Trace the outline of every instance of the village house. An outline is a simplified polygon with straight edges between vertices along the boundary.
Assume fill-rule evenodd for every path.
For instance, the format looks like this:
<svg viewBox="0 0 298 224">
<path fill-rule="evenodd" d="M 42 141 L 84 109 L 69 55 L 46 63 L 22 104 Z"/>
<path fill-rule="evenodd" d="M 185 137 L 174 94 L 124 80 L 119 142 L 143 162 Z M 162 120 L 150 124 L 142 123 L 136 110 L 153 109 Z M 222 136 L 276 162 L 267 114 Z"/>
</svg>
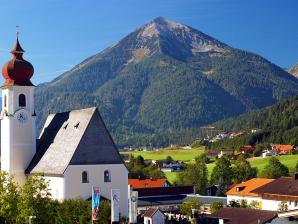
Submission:
<svg viewBox="0 0 298 224">
<path fill-rule="evenodd" d="M 264 211 L 256 209 L 242 208 L 231 207 L 227 207 L 221 209 L 208 217 L 217 219 L 219 224 L 263 224 L 270 223 L 270 222 L 278 217 L 278 215 L 276 212 L 268 211 Z M 207 224 L 216 223 L 211 221 Z"/>
<path fill-rule="evenodd" d="M 219 158 L 223 156 L 229 156 L 233 155 L 234 150 L 232 149 L 219 149 L 218 152 L 219 150 L 218 157 Z"/>
<path fill-rule="evenodd" d="M 132 186 L 132 188 L 148 188 L 165 187 L 169 187 L 170 185 L 167 179 L 155 179 L 157 180 L 151 179 L 128 179 L 128 184 Z"/>
<path fill-rule="evenodd" d="M 253 190 L 252 189 L 252 193 L 259 195 L 262 199 L 262 209 L 265 210 L 277 211 L 281 208 L 282 204 L 286 205 L 288 211 L 294 210 L 298 210 L 298 175 L 297 173 L 292 177 L 281 177 L 268 183 Z"/>
<path fill-rule="evenodd" d="M 245 145 L 240 147 L 240 152 L 244 153 L 242 154 L 252 153 L 257 149 L 253 146 L 249 145 Z"/>
<path fill-rule="evenodd" d="M 169 163 L 168 163 L 164 160 L 152 160 L 152 164 L 156 165 L 162 172 L 178 172 L 183 170 L 183 166 L 185 164 L 181 161 L 172 161 Z"/>
<path fill-rule="evenodd" d="M 164 213 L 162 213 L 160 209 L 156 208 L 149 208 L 144 214 L 144 224 L 164 224 L 165 222 L 165 217 Z"/>
<path fill-rule="evenodd" d="M 233 201 L 235 201 L 246 200 L 248 204 L 255 202 L 259 203 L 260 207 L 262 203 L 261 204 L 262 199 L 259 194 L 251 192 L 254 190 L 269 183 L 273 181 L 275 179 L 255 178 L 254 178 L 249 180 L 233 186 L 230 190 L 226 192 L 227 198 L 227 203 L 229 204 Z"/>
<path fill-rule="evenodd" d="M 294 146 L 292 145 L 287 145 L 277 144 L 273 144 L 271 145 L 272 149 L 273 150 L 274 150 L 278 152 L 278 154 L 289 154 L 294 150 Z"/>
</svg>

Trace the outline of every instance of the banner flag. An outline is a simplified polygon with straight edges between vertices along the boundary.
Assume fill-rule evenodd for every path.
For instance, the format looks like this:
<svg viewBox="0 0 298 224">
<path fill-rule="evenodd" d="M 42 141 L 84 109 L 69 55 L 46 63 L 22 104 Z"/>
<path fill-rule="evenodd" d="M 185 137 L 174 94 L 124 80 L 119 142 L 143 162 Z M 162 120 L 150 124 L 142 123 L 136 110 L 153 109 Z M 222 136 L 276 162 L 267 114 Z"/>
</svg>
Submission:
<svg viewBox="0 0 298 224">
<path fill-rule="evenodd" d="M 137 223 L 137 213 L 138 197 L 138 193 L 139 192 L 130 190 L 129 201 L 129 222 L 132 223 Z"/>
<path fill-rule="evenodd" d="M 99 219 L 99 215 L 100 199 L 100 188 L 98 187 L 94 187 L 93 185 L 92 190 L 92 220 L 97 220 Z"/>
<path fill-rule="evenodd" d="M 111 204 L 112 202 L 111 207 L 112 211 L 111 212 L 111 222 L 119 222 L 120 208 L 120 189 L 111 189 Z"/>
</svg>

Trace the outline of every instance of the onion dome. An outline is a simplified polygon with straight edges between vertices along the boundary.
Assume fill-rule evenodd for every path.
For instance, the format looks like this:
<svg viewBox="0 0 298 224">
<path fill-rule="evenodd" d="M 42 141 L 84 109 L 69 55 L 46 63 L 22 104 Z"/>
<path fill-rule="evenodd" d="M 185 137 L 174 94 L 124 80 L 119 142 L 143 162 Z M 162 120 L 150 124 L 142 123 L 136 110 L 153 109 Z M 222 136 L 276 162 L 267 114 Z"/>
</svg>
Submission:
<svg viewBox="0 0 298 224">
<path fill-rule="evenodd" d="M 33 85 L 30 80 L 33 75 L 34 71 L 34 69 L 31 63 L 23 59 L 23 53 L 25 52 L 22 48 L 19 42 L 18 37 L 18 32 L 17 34 L 17 38 L 16 43 L 14 47 L 11 52 L 13 56 L 13 58 L 4 65 L 2 69 L 2 74 L 5 80 L 4 86 L 13 85 L 29 86 L 33 86 Z"/>
</svg>

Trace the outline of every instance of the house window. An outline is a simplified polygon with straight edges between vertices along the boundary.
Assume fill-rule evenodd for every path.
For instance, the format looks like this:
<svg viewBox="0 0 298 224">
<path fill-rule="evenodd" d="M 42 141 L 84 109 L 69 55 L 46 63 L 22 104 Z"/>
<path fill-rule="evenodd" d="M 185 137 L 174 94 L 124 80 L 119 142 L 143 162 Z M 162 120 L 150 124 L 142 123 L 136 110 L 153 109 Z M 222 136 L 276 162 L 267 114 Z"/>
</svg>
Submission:
<svg viewBox="0 0 298 224">
<path fill-rule="evenodd" d="M 8 106 L 7 105 L 7 97 L 8 96 L 4 95 L 4 107 Z"/>
<path fill-rule="evenodd" d="M 20 94 L 19 97 L 19 107 L 26 107 L 26 98 L 24 94 Z"/>
<path fill-rule="evenodd" d="M 110 171 L 106 170 L 104 172 L 104 182 L 111 182 L 111 176 Z"/>
<path fill-rule="evenodd" d="M 88 177 L 88 175 L 87 171 L 83 171 L 82 174 L 82 183 L 88 183 L 89 182 Z"/>
</svg>

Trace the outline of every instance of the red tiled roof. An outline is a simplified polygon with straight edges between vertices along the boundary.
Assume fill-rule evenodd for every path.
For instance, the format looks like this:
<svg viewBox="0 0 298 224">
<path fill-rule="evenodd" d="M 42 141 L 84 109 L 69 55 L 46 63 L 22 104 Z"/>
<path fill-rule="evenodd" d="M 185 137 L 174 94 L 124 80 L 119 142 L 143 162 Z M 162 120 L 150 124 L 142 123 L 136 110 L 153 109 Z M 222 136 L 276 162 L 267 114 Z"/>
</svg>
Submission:
<svg viewBox="0 0 298 224">
<path fill-rule="evenodd" d="M 256 148 L 253 146 L 249 145 L 245 145 L 241 147 L 240 150 L 243 151 L 254 151 Z"/>
<path fill-rule="evenodd" d="M 295 148 L 291 145 L 275 145 L 275 149 L 279 151 L 284 151 L 289 152 L 287 151 L 291 151 Z"/>
<path fill-rule="evenodd" d="M 134 188 L 147 188 L 162 187 L 166 184 L 167 180 L 165 179 L 159 179 L 155 180 L 147 179 L 142 180 L 138 179 L 128 179 L 128 184 L 132 186 Z"/>
<path fill-rule="evenodd" d="M 144 213 L 144 217 L 147 217 L 152 218 L 155 213 L 160 209 L 156 208 L 150 208 Z M 161 213 L 164 215 L 162 212 Z"/>
<path fill-rule="evenodd" d="M 266 185 L 275 180 L 273 179 L 258 178 L 254 178 L 245 182 L 238 184 L 234 186 L 227 192 L 226 191 L 226 195 L 234 195 L 253 196 L 258 196 L 258 194 L 257 193 L 253 193 L 252 191 L 258 188 Z"/>
</svg>

